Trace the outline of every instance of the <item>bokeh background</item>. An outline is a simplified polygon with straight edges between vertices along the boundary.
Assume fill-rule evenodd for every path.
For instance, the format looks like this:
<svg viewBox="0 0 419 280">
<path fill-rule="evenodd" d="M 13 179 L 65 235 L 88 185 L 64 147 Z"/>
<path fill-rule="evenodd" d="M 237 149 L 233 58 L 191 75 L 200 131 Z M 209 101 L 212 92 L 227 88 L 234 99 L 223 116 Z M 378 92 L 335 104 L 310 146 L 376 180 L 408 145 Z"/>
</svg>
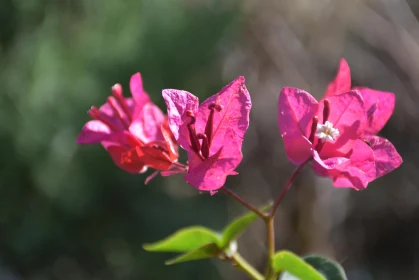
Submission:
<svg viewBox="0 0 419 280">
<path fill-rule="evenodd" d="M 173 255 L 144 252 L 141 244 L 161 239 L 181 227 L 198 224 L 220 229 L 235 216 L 246 210 L 221 195 L 211 196 L 199 193 L 179 177 L 159 178 L 144 186 L 145 175 L 130 175 L 118 169 L 100 146 L 77 146 L 75 140 L 83 124 L 89 119 L 85 111 L 92 105 L 101 105 L 109 94 L 112 85 L 119 82 L 127 89 L 130 76 L 137 71 L 142 72 L 146 89 L 163 110 L 162 88 L 182 88 L 204 98 L 214 93 L 237 76 L 244 75 L 252 98 L 251 126 L 245 137 L 243 162 L 238 169 L 240 175 L 228 179 L 227 185 L 254 204 L 260 205 L 277 195 L 294 167 L 286 159 L 277 126 L 277 100 L 281 87 L 287 85 L 302 88 L 320 98 L 329 80 L 333 79 L 340 58 L 345 57 L 351 66 L 354 84 L 394 92 L 398 98 L 395 113 L 381 134 L 392 141 L 404 159 L 404 164 L 396 171 L 370 184 L 366 191 L 358 192 L 332 188 L 329 180 L 316 177 L 307 167 L 281 205 L 276 221 L 277 247 L 289 249 L 301 254 L 312 252 L 333 257 L 344 266 L 351 280 L 419 279 L 419 245 L 416 241 L 419 234 L 419 37 L 419 3 L 415 0 L 294 0 L 284 1 L 264 0 L 124 0 L 0 0 L 0 280 L 56 280 L 204 279 L 247 279 L 242 273 L 219 261 L 207 260 L 167 267 L 162 262 Z M 239 241 L 239 251 L 259 268 L 263 270 L 266 250 L 264 226 L 257 221 Z"/>
</svg>

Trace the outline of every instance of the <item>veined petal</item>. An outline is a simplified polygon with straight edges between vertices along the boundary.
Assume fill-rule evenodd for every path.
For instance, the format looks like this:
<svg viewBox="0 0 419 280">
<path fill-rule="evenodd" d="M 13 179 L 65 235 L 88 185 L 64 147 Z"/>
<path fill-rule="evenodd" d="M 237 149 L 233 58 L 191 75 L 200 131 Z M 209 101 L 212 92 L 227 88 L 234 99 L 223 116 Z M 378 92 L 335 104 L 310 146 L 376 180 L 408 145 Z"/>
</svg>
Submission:
<svg viewBox="0 0 419 280">
<path fill-rule="evenodd" d="M 392 143 L 386 139 L 378 136 L 365 136 L 365 140 L 367 141 L 371 148 L 374 154 L 375 160 L 376 178 L 380 177 L 392 171 L 400 166 L 403 161 L 401 157 L 396 150 Z"/>
<path fill-rule="evenodd" d="M 339 95 L 335 95 L 328 98 L 330 105 L 330 113 L 328 118 L 328 122 L 332 123 L 334 128 L 338 129 L 339 135 L 335 142 L 326 142 L 320 153 L 322 158 L 335 157 L 343 156 L 351 150 L 354 143 L 362 133 L 362 124 L 365 117 L 364 103 L 361 94 L 357 90 L 353 90 Z M 323 123 L 323 116 L 324 102 L 319 102 L 318 117 L 319 115 L 319 123 Z"/>
<path fill-rule="evenodd" d="M 83 127 L 81 132 L 77 139 L 77 143 L 80 144 L 91 144 L 100 142 L 104 140 L 108 137 L 111 132 L 110 128 L 105 124 L 98 120 L 91 120 L 86 123 Z"/>
<path fill-rule="evenodd" d="M 120 146 L 108 146 L 107 150 L 116 165 L 122 169 L 130 173 L 136 174 L 140 173 L 144 173 L 147 169 L 144 163 L 139 159 L 135 150 L 130 150 Z"/>
<path fill-rule="evenodd" d="M 355 88 L 360 92 L 363 97 L 365 106 L 364 106 L 368 117 L 364 119 L 364 129 L 365 133 L 370 134 L 375 134 L 379 132 L 385 125 L 392 114 L 394 110 L 395 104 L 395 96 L 393 93 L 380 91 L 367 88 Z"/>
<path fill-rule="evenodd" d="M 112 108 L 112 106 L 108 103 L 104 103 L 99 109 L 99 111 L 102 117 L 106 119 L 106 121 L 110 122 L 115 129 L 121 131 L 125 129 L 121 119 Z M 121 117 L 128 121 L 127 116 L 122 111 L 118 111 L 121 113 Z"/>
<path fill-rule="evenodd" d="M 368 180 L 365 174 L 359 169 L 355 167 L 351 166 L 350 166 L 343 172 L 342 172 L 337 176 L 333 178 L 333 184 L 335 187 L 342 188 L 352 188 L 356 190 L 360 190 L 366 188 L 368 184 Z"/>
<path fill-rule="evenodd" d="M 350 157 L 350 165 L 344 168 L 340 168 L 340 173 L 333 178 L 333 185 L 336 187 L 352 188 L 357 190 L 361 190 L 366 188 L 369 182 L 373 180 L 376 176 L 375 161 L 374 154 L 371 148 L 367 144 L 360 140 L 357 140 L 354 144 Z"/>
<path fill-rule="evenodd" d="M 359 169 L 364 173 L 367 180 L 369 182 L 375 179 L 376 175 L 375 158 L 374 153 L 370 146 L 363 141 L 358 140 L 354 143 L 352 151 L 349 158 L 350 158 L 351 166 L 355 167 Z"/>
<path fill-rule="evenodd" d="M 142 141 L 145 143 L 147 143 L 158 140 L 162 140 L 163 136 L 161 132 L 161 126 L 165 121 L 165 117 L 163 113 L 159 108 L 159 107 L 150 102 L 143 106 L 141 111 L 132 122 L 129 128 L 129 131 Z"/>
<path fill-rule="evenodd" d="M 174 136 L 181 146 L 183 148 L 188 151 L 190 150 L 190 143 L 188 130 L 186 125 L 190 122 L 190 118 L 185 114 L 189 110 L 196 114 L 198 110 L 199 101 L 197 97 L 190 93 L 186 91 L 173 89 L 164 89 L 162 94 L 167 106 L 168 120 L 169 126 Z"/>
<path fill-rule="evenodd" d="M 325 98 L 343 93 L 349 91 L 351 88 L 351 76 L 350 69 L 348 64 L 344 58 L 343 57 L 340 61 L 339 68 L 337 73 L 333 81 L 329 83 L 325 94 Z"/>
<path fill-rule="evenodd" d="M 238 165 L 242 159 L 242 155 L 240 149 L 237 147 L 242 145 L 241 144 L 233 141 L 228 143 L 213 155 L 203 161 L 194 161 L 198 164 L 189 165 L 188 173 L 184 177 L 189 184 L 202 191 L 209 191 L 211 193 L 224 186 L 227 176 L 237 174 L 233 171 Z M 237 154 L 238 149 L 241 153 Z"/>
<path fill-rule="evenodd" d="M 317 175 L 329 177 L 333 180 L 333 186 L 338 187 L 353 188 L 357 190 L 364 189 L 366 188 L 369 182 L 375 178 L 376 172 L 375 168 L 374 155 L 370 147 L 361 140 L 357 140 L 354 144 L 351 152 L 348 157 L 335 157 L 322 160 L 315 150 L 313 154 L 314 161 L 313 168 Z"/>
<path fill-rule="evenodd" d="M 288 87 L 282 89 L 279 97 L 278 114 L 278 123 L 280 132 L 284 142 L 286 152 L 289 159 L 296 164 L 300 164 L 311 156 L 312 143 L 310 143 L 307 137 L 306 132 L 311 121 L 317 110 L 318 104 L 314 97 L 313 97 L 308 93 L 300 89 Z"/>
<path fill-rule="evenodd" d="M 340 173 L 340 169 L 344 169 L 351 164 L 349 158 L 343 157 L 337 157 L 325 159 L 325 160 L 321 159 L 317 151 L 313 149 L 313 161 L 314 159 L 312 166 L 313 170 L 320 176 L 326 177 L 330 177 L 332 178 L 336 176 Z"/>
<path fill-rule="evenodd" d="M 223 106 L 220 112 L 214 112 L 213 117 L 213 122 L 212 135 L 210 147 L 210 155 L 215 153 L 229 141 L 242 142 L 246 131 L 249 125 L 249 117 L 251 106 L 251 101 L 249 93 L 245 85 L 245 78 L 241 76 L 236 79 L 222 89 L 219 93 L 212 96 L 205 100 L 199 107 L 199 112 L 197 116 L 196 127 L 197 131 L 204 133 L 206 124 L 210 113 L 209 106 L 212 104 Z"/>
<path fill-rule="evenodd" d="M 134 147 L 139 146 L 143 146 L 144 144 L 136 137 L 131 133 L 128 131 L 120 131 L 118 132 L 114 132 L 109 135 L 105 140 L 101 141 L 102 146 L 107 150 L 109 146 L 119 146 L 123 147 L 128 150 L 132 149 Z"/>
<path fill-rule="evenodd" d="M 140 73 L 136 73 L 131 77 L 130 82 L 130 87 L 131 93 L 135 101 L 136 105 L 140 105 L 141 106 L 151 101 L 147 93 L 144 91 L 143 86 L 142 78 Z"/>
<path fill-rule="evenodd" d="M 168 155 L 164 153 L 160 150 L 153 147 L 149 145 L 149 146 L 138 147 L 137 145 L 136 149 L 137 155 L 139 160 L 149 167 L 154 169 L 163 171 L 171 169 L 172 163 Z"/>
</svg>

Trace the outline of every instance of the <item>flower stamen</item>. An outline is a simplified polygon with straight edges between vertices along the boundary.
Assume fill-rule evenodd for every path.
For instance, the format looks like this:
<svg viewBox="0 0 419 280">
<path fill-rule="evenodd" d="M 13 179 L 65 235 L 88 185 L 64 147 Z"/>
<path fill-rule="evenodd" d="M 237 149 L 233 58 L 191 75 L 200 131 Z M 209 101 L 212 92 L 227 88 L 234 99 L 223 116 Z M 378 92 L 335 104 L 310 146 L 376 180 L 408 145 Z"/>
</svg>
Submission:
<svg viewBox="0 0 419 280">
<path fill-rule="evenodd" d="M 208 146 L 212 145 L 211 144 L 213 131 L 213 125 L 214 111 L 220 112 L 223 108 L 223 106 L 218 104 L 212 103 L 208 106 L 209 111 L 210 109 L 210 114 L 209 114 L 205 129 L 205 134 L 208 140 Z"/>
<path fill-rule="evenodd" d="M 204 158 L 208 158 L 209 156 L 209 143 L 207 135 L 200 133 L 196 135 L 198 139 L 202 139 L 201 151 L 202 155 Z"/>
<path fill-rule="evenodd" d="M 329 99 L 325 99 L 323 103 L 324 103 L 323 114 L 323 123 L 326 123 L 328 120 L 328 118 L 330 114 L 330 103 Z"/>
<path fill-rule="evenodd" d="M 192 111 L 188 110 L 186 113 L 187 116 L 191 119 L 187 126 L 189 132 L 189 136 L 192 150 L 202 159 L 203 159 L 203 156 L 201 154 L 200 149 L 201 151 L 201 146 L 195 130 L 195 125 L 196 119 Z"/>
<path fill-rule="evenodd" d="M 311 132 L 309 137 L 309 141 L 312 143 L 314 142 L 314 138 L 316 131 L 318 123 L 318 117 L 316 116 L 314 116 L 312 121 Z"/>
</svg>

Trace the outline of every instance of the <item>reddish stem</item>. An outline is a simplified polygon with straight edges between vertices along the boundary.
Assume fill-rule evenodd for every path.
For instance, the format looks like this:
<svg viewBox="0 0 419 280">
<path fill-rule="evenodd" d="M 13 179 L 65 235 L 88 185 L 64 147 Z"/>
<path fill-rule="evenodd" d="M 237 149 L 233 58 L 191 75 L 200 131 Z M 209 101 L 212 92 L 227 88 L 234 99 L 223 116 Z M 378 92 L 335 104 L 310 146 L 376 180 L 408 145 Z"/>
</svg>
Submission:
<svg viewBox="0 0 419 280">
<path fill-rule="evenodd" d="M 311 157 L 305 161 L 296 168 L 291 175 L 285 186 L 281 191 L 274 204 L 269 214 L 265 219 L 266 228 L 267 232 L 268 250 L 268 262 L 265 277 L 267 279 L 273 279 L 274 274 L 271 263 L 275 253 L 275 241 L 274 220 L 274 216 L 277 209 L 280 203 L 285 196 L 287 192 L 290 188 L 295 179 L 298 174 L 303 168 L 312 158 Z"/>
<path fill-rule="evenodd" d="M 227 187 L 223 187 L 219 190 L 236 200 L 241 204 L 247 208 L 251 211 L 258 215 L 258 216 L 264 220 L 266 220 L 268 216 L 255 207 L 244 200 L 239 196 L 232 191 L 226 188 Z"/>
<path fill-rule="evenodd" d="M 312 158 L 311 157 L 297 167 L 293 172 L 291 176 L 287 182 L 285 186 L 281 191 L 275 202 L 273 207 L 272 208 L 269 216 L 273 218 L 278 207 L 280 203 L 285 196 L 288 190 L 289 190 L 293 183 L 295 179 L 298 174 L 303 168 Z"/>
</svg>

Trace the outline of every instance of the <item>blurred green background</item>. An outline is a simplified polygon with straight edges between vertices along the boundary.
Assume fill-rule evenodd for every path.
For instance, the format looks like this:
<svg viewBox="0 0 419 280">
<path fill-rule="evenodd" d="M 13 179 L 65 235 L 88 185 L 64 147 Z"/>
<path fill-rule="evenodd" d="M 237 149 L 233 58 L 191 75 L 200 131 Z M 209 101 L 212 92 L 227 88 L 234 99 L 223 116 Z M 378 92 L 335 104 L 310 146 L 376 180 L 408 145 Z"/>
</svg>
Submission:
<svg viewBox="0 0 419 280">
<path fill-rule="evenodd" d="M 75 141 L 82 126 L 89 118 L 86 113 L 90 106 L 103 104 L 113 84 L 122 83 L 127 96 L 129 76 L 138 71 L 142 73 L 145 87 L 154 101 L 164 109 L 160 91 L 165 88 L 185 89 L 203 98 L 214 93 L 237 76 L 244 75 L 253 101 L 250 128 L 245 138 L 244 159 L 238 170 L 240 175 L 228 179 L 228 185 L 254 204 L 261 204 L 278 193 L 294 166 L 286 159 L 277 127 L 276 104 L 281 87 L 287 85 L 303 88 L 319 98 L 336 70 L 340 57 L 345 57 L 352 69 L 354 84 L 397 93 L 396 112 L 381 134 L 393 142 L 406 162 L 397 171 L 371 184 L 366 191 L 360 192 L 332 188 L 329 180 L 316 177 L 308 169 L 304 172 L 280 209 L 277 219 L 277 247 L 290 249 L 301 254 L 312 252 L 324 254 L 337 259 L 346 269 L 350 279 L 419 279 L 419 248 L 415 240 L 419 234 L 419 129 L 419 4 L 415 1 L 361 0 L 357 1 L 331 0 L 308 1 L 206 0 L 38 0 L 0 0 L 0 280 L 133 279 L 246 279 L 244 275 L 224 263 L 207 260 L 167 267 L 162 263 L 172 255 L 145 252 L 141 245 L 164 237 L 181 227 L 199 223 L 219 230 L 233 217 L 245 210 L 221 195 L 199 194 L 179 177 L 157 178 L 145 187 L 145 175 L 130 175 L 118 169 L 100 145 L 78 146 Z M 262 270 L 266 251 L 263 223 L 256 223 L 239 242 L 240 252 Z"/>
</svg>

